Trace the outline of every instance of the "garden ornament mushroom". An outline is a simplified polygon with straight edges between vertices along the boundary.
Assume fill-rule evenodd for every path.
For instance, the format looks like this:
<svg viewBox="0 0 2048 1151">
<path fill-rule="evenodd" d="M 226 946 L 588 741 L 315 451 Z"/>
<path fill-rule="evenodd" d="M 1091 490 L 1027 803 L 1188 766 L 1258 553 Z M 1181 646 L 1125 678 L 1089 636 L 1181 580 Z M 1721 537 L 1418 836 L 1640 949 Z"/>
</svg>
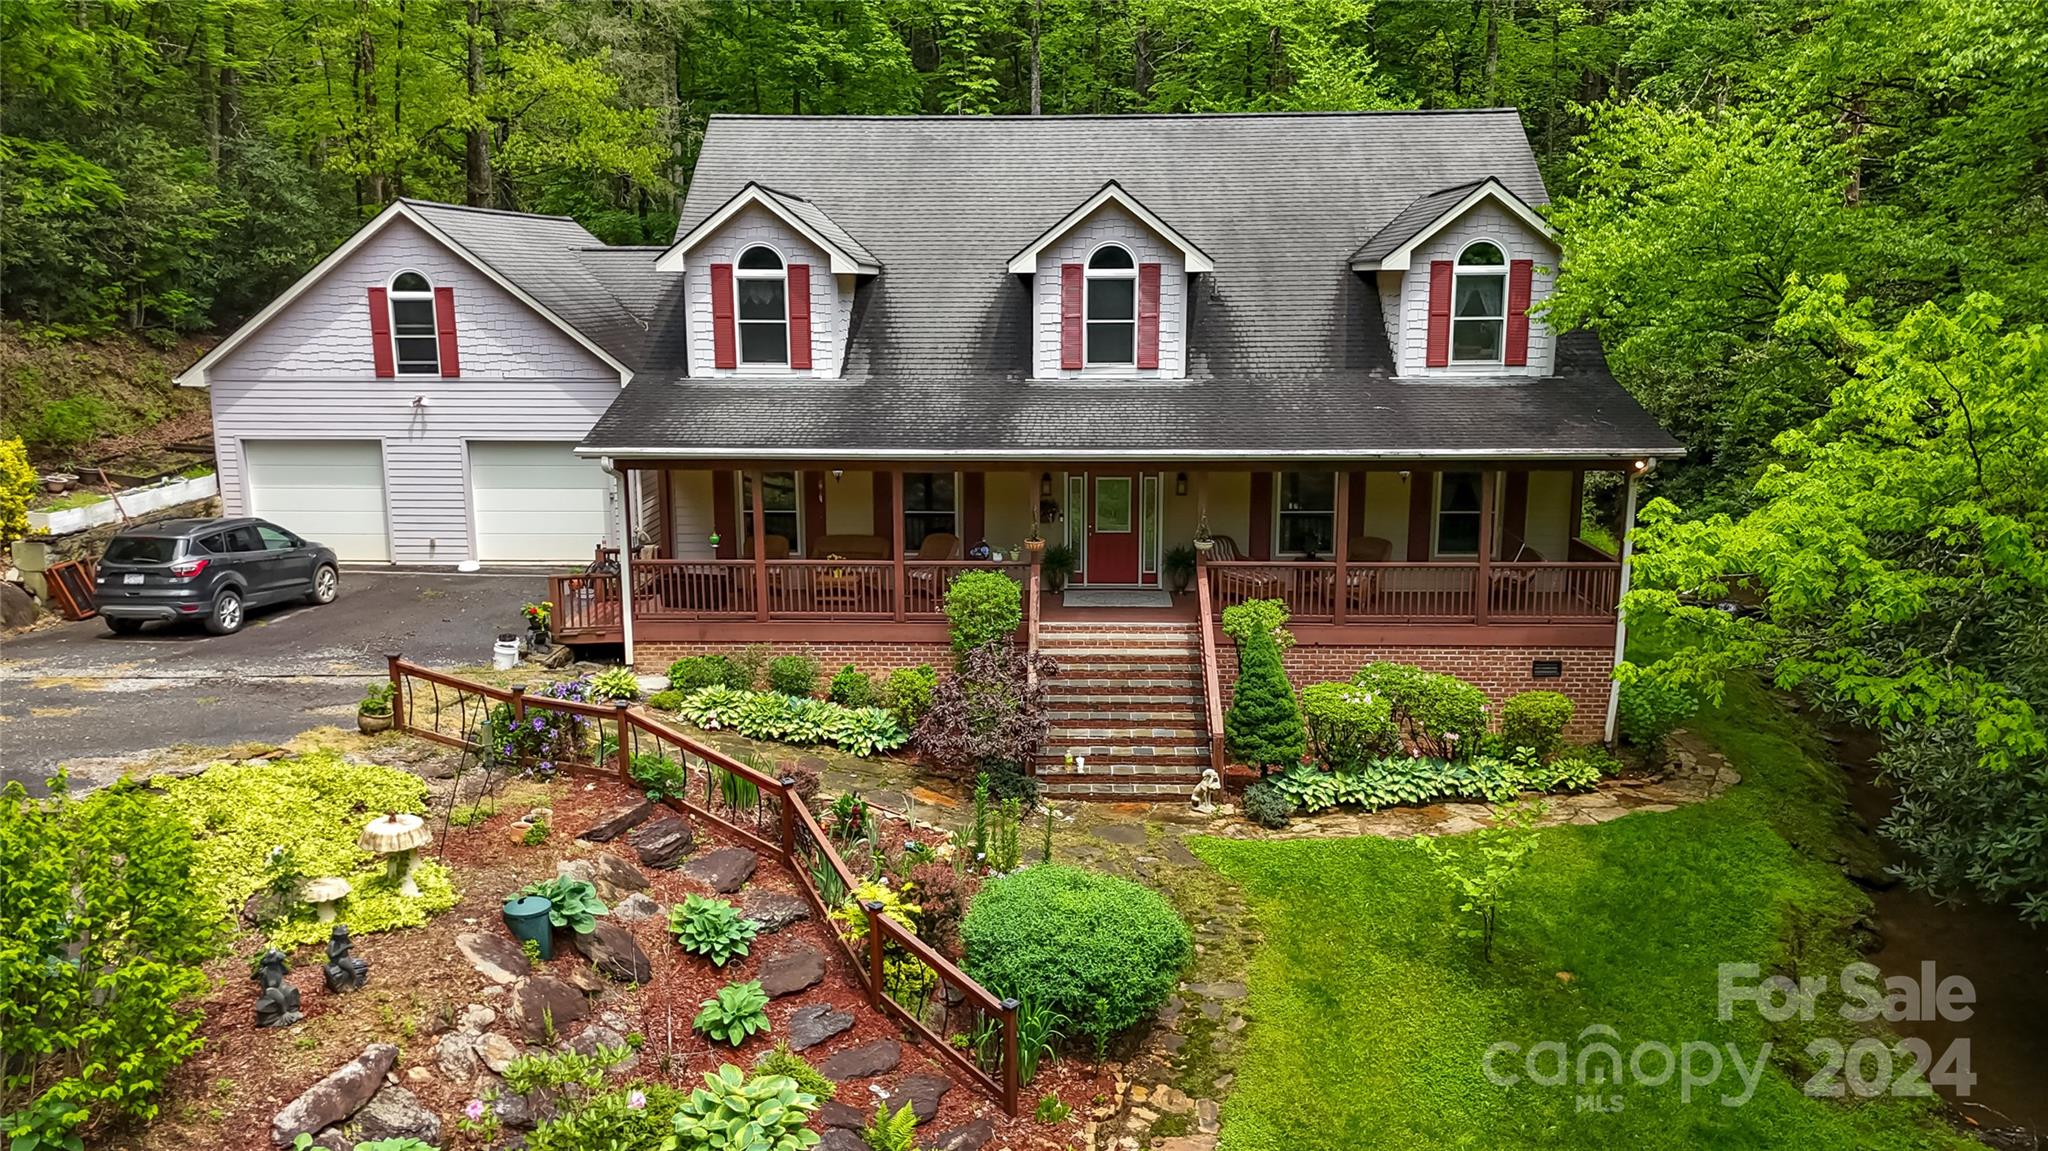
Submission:
<svg viewBox="0 0 2048 1151">
<path fill-rule="evenodd" d="M 337 915 L 336 903 L 350 894 L 352 887 L 346 879 L 338 877 L 324 877 L 307 882 L 302 891 L 302 901 L 316 908 L 318 921 L 322 923 L 332 922 Z"/>
<path fill-rule="evenodd" d="M 420 816 L 404 813 L 392 813 L 373 820 L 367 825 L 358 842 L 358 847 L 384 858 L 388 876 L 400 884 L 400 894 L 409 897 L 417 897 L 421 894 L 413 878 L 416 850 L 432 842 L 432 833 Z"/>
</svg>

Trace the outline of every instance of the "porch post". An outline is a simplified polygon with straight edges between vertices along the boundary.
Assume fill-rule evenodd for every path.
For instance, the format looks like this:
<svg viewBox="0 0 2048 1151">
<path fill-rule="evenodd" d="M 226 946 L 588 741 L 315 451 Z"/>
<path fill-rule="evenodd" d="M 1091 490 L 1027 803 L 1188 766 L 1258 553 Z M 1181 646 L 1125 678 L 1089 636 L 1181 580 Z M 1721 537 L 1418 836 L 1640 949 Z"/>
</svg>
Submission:
<svg viewBox="0 0 2048 1151">
<path fill-rule="evenodd" d="M 748 470 L 748 482 L 751 490 L 750 511 L 755 588 L 756 620 L 764 622 L 769 619 L 767 563 L 765 552 L 764 474 L 759 468 Z"/>
<path fill-rule="evenodd" d="M 657 478 L 657 503 L 660 520 L 658 541 L 662 550 L 662 559 L 673 559 L 677 557 L 675 546 L 673 514 L 671 503 L 671 471 L 665 466 L 652 470 Z"/>
<path fill-rule="evenodd" d="M 634 667 L 634 586 L 632 571 L 634 528 L 633 514 L 637 498 L 632 480 L 633 471 L 622 468 L 617 473 L 621 498 L 622 528 L 623 534 L 618 551 L 619 561 L 619 594 L 623 661 L 627 668 Z"/>
<path fill-rule="evenodd" d="M 1347 620 L 1349 584 L 1347 576 L 1349 529 L 1349 471 L 1340 469 L 1335 474 L 1333 521 L 1333 556 L 1335 564 L 1334 582 L 1333 624 L 1342 626 Z"/>
<path fill-rule="evenodd" d="M 1493 525 L 1495 510 L 1494 486 L 1496 473 L 1491 470 L 1483 470 L 1479 473 L 1481 478 L 1481 498 L 1474 621 L 1484 626 L 1490 619 L 1490 601 L 1492 554 L 1494 535 Z"/>
<path fill-rule="evenodd" d="M 893 565 L 894 620 L 899 623 L 906 620 L 906 569 L 904 552 L 906 543 L 904 507 L 905 489 L 904 472 L 901 466 L 894 466 L 889 471 L 891 494 L 891 530 Z"/>
<path fill-rule="evenodd" d="M 1625 598 L 1630 589 L 1632 570 L 1633 521 L 1635 517 L 1638 492 L 1638 472 L 1632 469 L 1627 476 L 1625 507 L 1620 544 L 1620 568 L 1613 666 L 1617 667 L 1624 660 L 1627 638 L 1626 616 L 1619 610 L 1619 600 Z M 1610 688 L 1604 727 L 1604 741 L 1611 746 L 1616 740 L 1620 682 L 1610 677 Z"/>
</svg>

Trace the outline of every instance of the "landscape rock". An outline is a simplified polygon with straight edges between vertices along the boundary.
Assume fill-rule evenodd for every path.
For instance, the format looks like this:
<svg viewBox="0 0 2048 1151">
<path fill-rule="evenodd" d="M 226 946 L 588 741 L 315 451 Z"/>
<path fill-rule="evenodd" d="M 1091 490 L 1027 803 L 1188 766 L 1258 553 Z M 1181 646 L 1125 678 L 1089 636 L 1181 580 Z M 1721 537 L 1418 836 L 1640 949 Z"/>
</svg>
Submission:
<svg viewBox="0 0 2048 1151">
<path fill-rule="evenodd" d="M 453 1033 L 442 1037 L 436 1047 L 435 1060 L 444 1075 L 457 1084 L 465 1084 L 474 1078 L 479 1068 L 474 1039 L 467 1034 Z"/>
<path fill-rule="evenodd" d="M 895 1041 L 886 1039 L 875 1041 L 840 1052 L 825 1061 L 817 1069 L 828 1078 L 839 1081 L 867 1078 L 887 1073 L 895 1068 L 901 1061 L 901 1045 Z"/>
<path fill-rule="evenodd" d="M 829 1004 L 815 1004 L 799 1008 L 790 1019 L 786 1032 L 792 1050 L 801 1051 L 818 1045 L 851 1028 L 856 1021 L 852 1015 L 837 1011 Z"/>
<path fill-rule="evenodd" d="M 456 948 L 479 973 L 499 984 L 513 984 L 531 973 L 531 963 L 522 948 L 507 936 L 477 932 L 466 932 L 456 936 Z"/>
<path fill-rule="evenodd" d="M 904 1077 L 893 1093 L 889 1104 L 894 1110 L 907 1103 L 911 1106 L 916 1122 L 921 1125 L 930 1122 L 938 1113 L 941 1097 L 954 1086 L 948 1077 L 931 1074 L 921 1074 Z"/>
<path fill-rule="evenodd" d="M 655 900 L 640 891 L 628 895 L 610 908 L 610 919 L 621 922 L 634 922 L 663 915 L 663 909 Z"/>
<path fill-rule="evenodd" d="M 35 622 L 41 612 L 33 597 L 22 586 L 9 582 L 0 582 L 0 626 L 10 630 L 29 626 Z"/>
<path fill-rule="evenodd" d="M 675 815 L 664 814 L 635 829 L 628 839 L 642 865 L 659 869 L 673 868 L 694 847 L 694 830 L 683 820 Z"/>
<path fill-rule="evenodd" d="M 597 995 L 602 993 L 608 988 L 605 980 L 589 967 L 571 965 L 564 976 L 569 983 L 587 995 Z"/>
<path fill-rule="evenodd" d="M 820 983 L 825 975 L 825 961 L 823 955 L 813 948 L 806 947 L 795 951 L 775 956 L 764 962 L 758 977 L 763 990 L 771 999 L 798 993 Z"/>
<path fill-rule="evenodd" d="M 993 1124 L 985 1119 L 976 1119 L 964 1125 L 938 1134 L 929 1142 L 922 1145 L 930 1151 L 980 1151 L 993 1141 L 995 1133 Z"/>
<path fill-rule="evenodd" d="M 457 1018 L 457 1030 L 472 1036 L 480 1035 L 497 1021 L 497 1012 L 488 1006 L 478 1005 L 471 1005 L 464 1008 Z"/>
<path fill-rule="evenodd" d="M 821 1105 L 815 1116 L 817 1123 L 826 1128 L 846 1129 L 858 1132 L 864 1129 L 870 1119 L 869 1115 L 850 1105 L 833 1100 L 826 1100 Z"/>
<path fill-rule="evenodd" d="M 340 1123 L 365 1105 L 376 1092 L 397 1058 L 397 1047 L 387 1044 L 370 1044 L 363 1053 L 309 1088 L 280 1111 L 273 1120 L 272 1139 L 278 1146 L 289 1146 L 299 1134 L 312 1134 Z"/>
<path fill-rule="evenodd" d="M 416 1096 L 404 1088 L 392 1086 L 381 1090 L 343 1126 L 358 1143 L 410 1138 L 432 1145 L 439 1145 L 442 1125 L 438 1117 L 422 1105 Z"/>
<path fill-rule="evenodd" d="M 757 923 L 761 934 L 770 934 L 809 918 L 811 914 L 811 904 L 799 896 L 772 890 L 759 889 L 749 892 L 740 902 L 739 908 L 744 917 Z"/>
<path fill-rule="evenodd" d="M 574 933 L 575 948 L 588 959 L 600 974 L 619 982 L 642 984 L 650 982 L 652 977 L 651 962 L 630 931 L 623 926 L 599 919 L 590 933 Z"/>
<path fill-rule="evenodd" d="M 528 978 L 513 986 L 511 993 L 511 1018 L 528 1042 L 541 1042 L 547 1039 L 547 1027 L 549 1019 L 557 1030 L 586 1016 L 589 1002 L 583 992 L 560 979 L 544 975 Z"/>
<path fill-rule="evenodd" d="M 576 838 L 592 842 L 607 842 L 636 827 L 646 820 L 653 809 L 651 802 L 643 800 L 636 804 L 611 812 L 593 826 L 579 833 Z"/>
<path fill-rule="evenodd" d="M 869 1146 L 857 1131 L 837 1127 L 826 1130 L 816 1147 L 817 1151 L 870 1151 Z"/>
<path fill-rule="evenodd" d="M 596 857 L 591 864 L 591 870 L 601 890 L 607 886 L 618 892 L 631 892 L 647 890 L 650 881 L 636 868 L 621 858 L 609 854 Z"/>
<path fill-rule="evenodd" d="M 593 1024 L 568 1042 L 568 1047 L 573 1051 L 588 1056 L 593 1056 L 602 1048 L 630 1048 L 625 1036 L 613 1028 L 600 1024 Z M 610 1066 L 613 1073 L 623 1075 L 632 1072 L 640 1063 L 637 1051 L 628 1054 L 624 1060 Z"/>
<path fill-rule="evenodd" d="M 475 1054 L 494 1073 L 502 1074 L 507 1066 L 522 1054 L 518 1046 L 505 1036 L 495 1033 L 488 1033 L 474 1043 Z"/>
<path fill-rule="evenodd" d="M 729 894 L 738 891 L 753 875 L 758 865 L 758 856 L 751 850 L 740 847 L 727 847 L 693 860 L 682 868 L 682 872 L 688 878 L 711 887 L 716 893 Z"/>
</svg>

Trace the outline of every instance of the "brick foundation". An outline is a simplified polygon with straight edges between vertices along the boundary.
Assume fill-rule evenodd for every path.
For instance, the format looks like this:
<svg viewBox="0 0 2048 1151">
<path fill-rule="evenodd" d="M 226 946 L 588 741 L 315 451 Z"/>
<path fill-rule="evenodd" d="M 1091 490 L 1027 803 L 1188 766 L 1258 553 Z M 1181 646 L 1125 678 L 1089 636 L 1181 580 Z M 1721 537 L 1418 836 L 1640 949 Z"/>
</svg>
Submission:
<svg viewBox="0 0 2048 1151">
<path fill-rule="evenodd" d="M 813 642 L 773 641 L 760 644 L 771 652 L 771 657 L 793 654 L 808 656 L 818 662 L 824 682 L 849 662 L 862 671 L 879 677 L 899 668 L 928 664 L 942 672 L 952 666 L 951 646 L 942 643 L 864 642 Z M 736 657 L 752 644 L 727 641 L 644 641 L 635 643 L 635 671 L 642 674 L 664 674 L 672 662 L 690 655 L 723 654 Z"/>
<path fill-rule="evenodd" d="M 1363 664 L 1377 660 L 1415 665 L 1429 671 L 1451 674 L 1486 691 L 1496 710 L 1509 696 L 1531 690 L 1551 690 L 1563 694 L 1573 702 L 1574 714 L 1565 737 L 1582 743 L 1603 738 L 1613 656 L 1612 647 L 1539 647 L 1321 646 L 1298 645 L 1288 651 L 1284 662 L 1290 679 L 1298 689 L 1314 683 L 1349 680 Z M 1237 676 L 1236 646 L 1219 634 L 1218 655 L 1220 683 L 1227 703 Z M 1561 660 L 1564 672 L 1559 678 L 1537 679 L 1530 674 L 1531 662 L 1543 659 Z"/>
</svg>

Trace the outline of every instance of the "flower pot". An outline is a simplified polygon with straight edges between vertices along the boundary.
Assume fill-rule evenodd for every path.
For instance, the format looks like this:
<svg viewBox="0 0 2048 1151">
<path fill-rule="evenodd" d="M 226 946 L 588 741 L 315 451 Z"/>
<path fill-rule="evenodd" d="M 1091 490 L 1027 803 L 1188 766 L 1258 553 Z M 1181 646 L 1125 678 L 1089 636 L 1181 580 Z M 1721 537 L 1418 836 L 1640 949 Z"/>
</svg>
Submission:
<svg viewBox="0 0 2048 1151">
<path fill-rule="evenodd" d="M 1192 545 L 1197 552 L 1205 555 L 1211 552 L 1214 547 L 1214 538 L 1205 539 L 1197 538 L 1192 541 Z"/>
<path fill-rule="evenodd" d="M 394 724 L 394 717 L 390 714 L 375 715 L 364 713 L 359 711 L 357 717 L 358 728 L 361 733 L 368 735 L 380 733 L 391 729 Z"/>
<path fill-rule="evenodd" d="M 1034 563 L 1040 562 L 1047 547 L 1047 540 L 1041 539 L 1027 539 L 1023 541 L 1023 553 Z"/>
<path fill-rule="evenodd" d="M 552 903 L 544 897 L 526 896 L 508 900 L 503 906 L 503 916 L 508 928 L 516 939 L 535 941 L 543 961 L 553 957 L 553 934 L 549 919 Z"/>
</svg>

